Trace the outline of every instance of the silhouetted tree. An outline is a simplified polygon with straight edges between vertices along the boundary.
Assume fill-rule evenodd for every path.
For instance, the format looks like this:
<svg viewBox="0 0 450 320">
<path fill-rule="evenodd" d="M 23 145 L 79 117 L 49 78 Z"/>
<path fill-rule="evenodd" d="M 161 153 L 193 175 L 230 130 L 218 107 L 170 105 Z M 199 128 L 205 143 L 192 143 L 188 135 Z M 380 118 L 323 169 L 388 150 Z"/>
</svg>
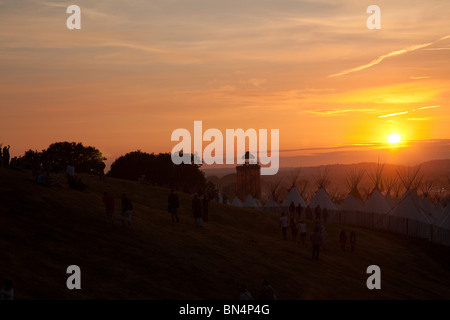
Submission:
<svg viewBox="0 0 450 320">
<path fill-rule="evenodd" d="M 150 154 L 137 150 L 120 157 L 112 163 L 110 173 L 109 171 L 108 176 L 131 180 L 137 180 L 145 175 L 145 180 L 155 185 L 172 187 L 178 190 L 189 193 L 197 192 L 201 193 L 207 191 L 207 185 L 205 175 L 200 169 L 200 165 L 193 162 L 193 156 L 190 156 L 192 160 L 190 164 L 184 164 L 176 165 L 172 162 L 170 153 Z M 212 186 L 208 186 L 209 193 Z"/>
<path fill-rule="evenodd" d="M 98 173 L 99 169 L 102 168 L 103 161 L 106 159 L 99 150 L 92 146 L 85 147 L 82 143 L 68 142 L 58 142 L 50 145 L 47 149 L 40 152 L 28 150 L 19 160 L 25 168 L 33 170 L 33 171 L 41 169 L 57 172 L 64 171 L 68 164 L 73 164 L 77 173 Z"/>
</svg>

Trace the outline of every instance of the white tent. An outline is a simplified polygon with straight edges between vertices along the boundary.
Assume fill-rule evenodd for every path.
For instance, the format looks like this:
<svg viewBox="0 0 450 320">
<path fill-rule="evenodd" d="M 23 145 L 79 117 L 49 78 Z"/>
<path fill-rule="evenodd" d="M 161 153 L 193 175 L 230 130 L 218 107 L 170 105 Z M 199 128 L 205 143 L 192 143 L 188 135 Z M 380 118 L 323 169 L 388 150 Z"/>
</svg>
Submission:
<svg viewBox="0 0 450 320">
<path fill-rule="evenodd" d="M 396 207 L 392 211 L 390 214 L 393 216 L 401 217 L 426 223 L 431 223 L 431 219 L 422 208 L 420 199 L 417 194 L 417 189 L 413 189 L 405 192 L 402 198 Z"/>
<path fill-rule="evenodd" d="M 325 189 L 321 186 L 316 192 L 314 196 L 309 205 L 312 210 L 318 206 L 322 209 L 326 208 L 328 211 L 332 210 L 337 211 L 337 207 L 336 206 L 331 200 Z"/>
<path fill-rule="evenodd" d="M 259 206 L 256 199 L 253 198 L 252 195 L 248 194 L 243 204 L 243 207 L 248 208 L 259 208 Z"/>
<path fill-rule="evenodd" d="M 450 202 L 445 208 L 442 213 L 441 220 L 439 224 L 440 227 L 446 229 L 450 230 Z"/>
<path fill-rule="evenodd" d="M 383 196 L 378 189 L 374 189 L 370 197 L 366 202 L 364 207 L 364 211 L 366 212 L 370 212 L 382 214 L 388 213 L 391 209 L 391 208 Z"/>
<path fill-rule="evenodd" d="M 223 203 L 223 198 L 220 192 L 218 192 L 217 197 L 217 199 L 219 203 Z"/>
<path fill-rule="evenodd" d="M 384 197 L 386 202 L 390 207 L 390 208 L 394 208 L 396 204 L 396 201 L 392 198 L 390 194 L 389 193 Z"/>
<path fill-rule="evenodd" d="M 437 216 L 435 207 L 431 204 L 428 198 L 424 197 L 425 198 L 419 198 L 420 200 L 420 204 L 426 215 L 431 218 L 431 222 L 434 224 L 437 224 L 438 222 L 438 216 Z"/>
<path fill-rule="evenodd" d="M 286 198 L 282 204 L 283 207 L 289 207 L 292 202 L 293 202 L 296 207 L 300 204 L 301 207 L 306 208 L 307 206 L 305 201 L 301 195 L 300 194 L 296 187 L 292 187 L 289 192 L 289 193 Z"/>
<path fill-rule="evenodd" d="M 435 219 L 435 223 L 439 225 L 443 220 L 444 216 L 444 209 L 441 203 L 439 201 L 434 207 L 434 216 L 436 217 Z"/>
<path fill-rule="evenodd" d="M 232 206 L 239 207 L 243 207 L 243 204 L 241 200 L 236 196 L 231 203 Z"/>
<path fill-rule="evenodd" d="M 281 212 L 281 209 L 278 203 L 274 200 L 272 196 L 268 199 L 268 200 L 264 205 L 264 211 L 279 213 Z"/>
<path fill-rule="evenodd" d="M 364 207 L 360 200 L 351 193 L 350 193 L 345 199 L 343 203 L 341 204 L 340 209 L 340 210 L 345 211 L 356 211 L 354 212 L 360 211 L 364 211 Z"/>
</svg>

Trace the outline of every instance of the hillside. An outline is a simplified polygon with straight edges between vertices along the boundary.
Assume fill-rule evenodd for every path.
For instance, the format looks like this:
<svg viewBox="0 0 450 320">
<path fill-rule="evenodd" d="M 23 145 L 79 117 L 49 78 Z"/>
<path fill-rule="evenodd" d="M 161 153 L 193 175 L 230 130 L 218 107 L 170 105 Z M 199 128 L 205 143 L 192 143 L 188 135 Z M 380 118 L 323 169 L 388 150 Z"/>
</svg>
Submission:
<svg viewBox="0 0 450 320">
<path fill-rule="evenodd" d="M 450 248 L 380 232 L 354 228 L 357 234 L 357 248 L 355 253 L 343 252 L 339 249 L 338 237 L 341 227 L 336 225 L 325 225 L 328 235 L 326 252 L 322 252 L 318 262 L 311 261 L 311 247 L 305 248 L 299 247 L 291 240 L 283 241 L 278 227 L 279 219 L 277 215 L 211 203 L 210 208 L 210 220 L 201 228 L 196 227 L 190 211 L 190 195 L 180 194 L 182 209 L 179 224 L 173 224 L 166 209 L 167 189 L 126 181 L 107 178 L 104 182 L 94 176 L 82 175 L 83 180 L 88 186 L 86 193 L 69 189 L 62 175 L 57 176 L 62 183 L 62 189 L 40 187 L 33 182 L 30 173 L 0 168 L 0 245 L 2 252 L 0 263 L 0 277 L 12 277 L 15 282 L 15 299 L 237 299 L 239 295 L 239 283 L 246 283 L 251 293 L 257 298 L 263 277 L 269 279 L 280 299 L 450 299 Z M 134 204 L 135 214 L 132 230 L 124 230 L 117 221 L 114 227 L 107 226 L 101 199 L 104 190 L 112 193 L 116 199 L 116 220 L 120 203 L 120 195 L 125 192 Z M 66 285 L 66 268 L 73 264 L 80 266 L 82 273 L 82 290 L 67 290 Z M 379 265 L 381 270 L 382 290 L 368 290 L 366 286 L 366 268 L 373 264 Z M 308 221 L 308 230 L 312 229 L 312 221 Z"/>
</svg>

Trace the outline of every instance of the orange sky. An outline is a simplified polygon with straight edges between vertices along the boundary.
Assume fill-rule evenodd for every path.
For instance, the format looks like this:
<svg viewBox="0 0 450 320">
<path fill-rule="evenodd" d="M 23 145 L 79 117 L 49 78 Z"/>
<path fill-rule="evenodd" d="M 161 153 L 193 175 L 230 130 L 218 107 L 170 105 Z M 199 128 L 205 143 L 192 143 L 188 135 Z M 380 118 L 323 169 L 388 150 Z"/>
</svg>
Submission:
<svg viewBox="0 0 450 320">
<path fill-rule="evenodd" d="M 368 30 L 366 9 L 372 1 L 348 0 L 344 1 L 242 0 L 217 1 L 197 0 L 122 1 L 110 0 L 86 1 L 0 1 L 0 143 L 11 144 L 11 155 L 19 155 L 29 148 L 40 150 L 57 141 L 74 141 L 97 147 L 111 160 L 127 152 L 139 149 L 149 152 L 169 152 L 176 143 L 170 141 L 171 132 L 179 127 L 193 130 L 193 120 L 202 120 L 204 128 L 280 129 L 281 166 L 374 161 L 380 156 L 391 162 L 417 162 L 437 158 L 450 157 L 449 139 L 450 95 L 450 2 L 445 0 L 413 1 L 378 1 L 381 11 L 381 30 Z M 72 4 L 80 5 L 82 14 L 82 30 L 66 29 L 66 7 Z M 381 152 L 391 132 L 402 135 L 404 148 Z"/>
</svg>

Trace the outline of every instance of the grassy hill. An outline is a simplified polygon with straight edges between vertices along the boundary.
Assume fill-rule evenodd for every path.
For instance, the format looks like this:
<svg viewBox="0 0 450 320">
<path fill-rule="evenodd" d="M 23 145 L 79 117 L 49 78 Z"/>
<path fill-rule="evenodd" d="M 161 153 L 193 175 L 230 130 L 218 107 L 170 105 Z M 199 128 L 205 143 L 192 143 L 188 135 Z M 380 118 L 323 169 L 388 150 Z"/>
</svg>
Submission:
<svg viewBox="0 0 450 320">
<path fill-rule="evenodd" d="M 385 233 L 353 228 L 357 234 L 357 248 L 355 253 L 341 252 L 337 237 L 342 226 L 326 225 L 328 235 L 326 252 L 322 252 L 318 262 L 311 260 L 311 246 L 303 249 L 290 240 L 282 241 L 278 215 L 210 203 L 210 220 L 201 228 L 196 227 L 190 211 L 191 197 L 180 193 L 181 207 L 180 224 L 172 223 L 166 208 L 168 190 L 128 181 L 109 179 L 101 181 L 95 176 L 82 175 L 83 180 L 88 186 L 86 193 L 69 189 L 63 176 L 57 176 L 62 183 L 62 189 L 41 187 L 33 182 L 30 173 L 0 168 L 0 246 L 1 250 L 0 277 L 12 277 L 15 282 L 15 299 L 237 299 L 239 295 L 239 284 L 245 282 L 253 296 L 258 297 L 263 277 L 269 279 L 280 299 L 450 299 L 450 248 Z M 103 190 L 112 193 L 116 199 L 116 209 L 120 207 L 120 195 L 125 192 L 134 204 L 136 215 L 133 219 L 132 230 L 123 229 L 117 219 L 114 227 L 107 226 L 102 201 Z M 366 286 L 366 268 L 373 263 L 381 267 L 382 290 L 368 290 Z M 67 267 L 74 264 L 81 268 L 81 290 L 66 289 Z M 308 221 L 308 229 L 312 229 L 312 221 Z M 118 219 L 118 209 L 114 215 Z"/>
</svg>

